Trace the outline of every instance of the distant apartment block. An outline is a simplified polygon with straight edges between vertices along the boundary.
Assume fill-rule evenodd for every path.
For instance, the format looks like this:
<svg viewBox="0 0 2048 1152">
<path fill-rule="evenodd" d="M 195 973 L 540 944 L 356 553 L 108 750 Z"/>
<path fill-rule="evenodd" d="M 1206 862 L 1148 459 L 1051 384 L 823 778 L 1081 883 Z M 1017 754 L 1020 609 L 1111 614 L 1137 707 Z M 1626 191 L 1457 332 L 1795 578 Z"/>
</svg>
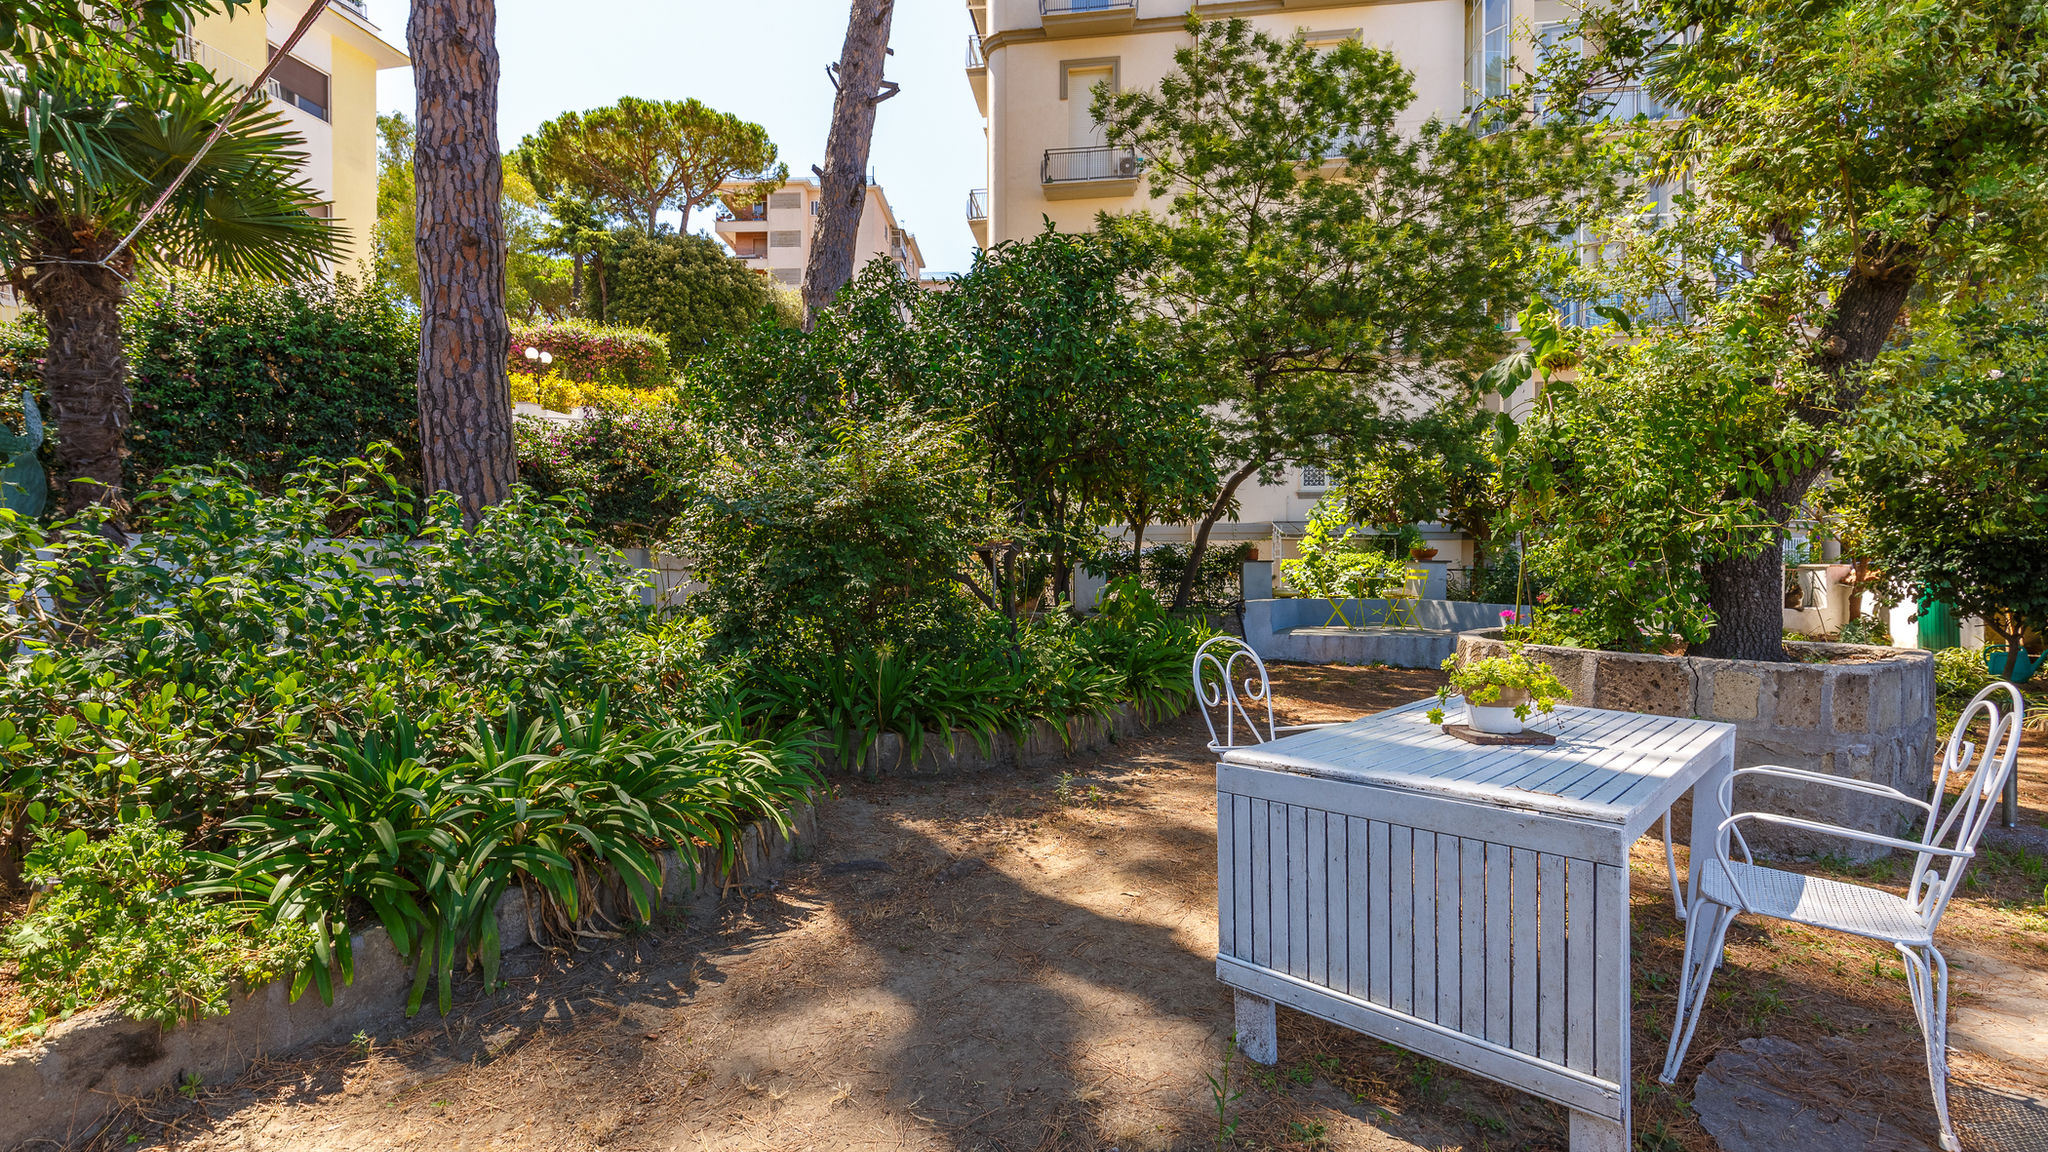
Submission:
<svg viewBox="0 0 2048 1152">
<path fill-rule="evenodd" d="M 307 158 L 301 173 L 325 201 L 320 210 L 335 218 L 348 234 L 339 270 L 352 272 L 370 257 L 375 214 L 377 170 L 376 77 L 378 71 L 408 66 L 407 55 L 383 39 L 361 0 L 333 0 L 289 55 L 279 62 L 265 86 L 269 101 L 306 141 Z M 218 80 L 248 85 L 291 33 L 307 10 L 307 0 L 269 0 L 257 8 L 238 9 L 232 16 L 213 12 L 197 19 L 179 46 L 179 54 L 208 70 Z"/>
<path fill-rule="evenodd" d="M 738 181 L 721 187 L 715 232 L 720 240 L 751 269 L 789 287 L 800 287 L 822 206 L 819 186 L 815 179 L 789 180 L 763 200 L 750 202 L 753 184 Z M 921 279 L 924 263 L 915 236 L 899 224 L 880 185 L 869 184 L 857 238 L 855 262 L 856 271 L 878 256 L 887 258 L 913 280 Z"/>
</svg>

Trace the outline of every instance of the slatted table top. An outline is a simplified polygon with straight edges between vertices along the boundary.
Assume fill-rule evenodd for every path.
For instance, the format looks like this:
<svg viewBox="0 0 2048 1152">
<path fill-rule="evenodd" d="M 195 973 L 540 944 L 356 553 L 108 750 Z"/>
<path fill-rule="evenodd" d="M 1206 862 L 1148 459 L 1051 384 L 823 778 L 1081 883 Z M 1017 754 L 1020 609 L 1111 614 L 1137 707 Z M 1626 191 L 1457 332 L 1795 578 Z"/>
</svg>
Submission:
<svg viewBox="0 0 2048 1152">
<path fill-rule="evenodd" d="M 1329 728 L 1317 729 L 1226 752 L 1222 762 L 1307 776 L 1437 794 L 1465 801 L 1641 828 L 1668 809 L 1673 799 L 1717 763 L 1732 755 L 1735 726 L 1713 721 L 1560 705 L 1550 714 L 1532 713 L 1528 727 L 1558 736 L 1555 745 L 1475 745 L 1446 734 L 1425 716 L 1436 701 L 1428 699 Z M 1454 696 L 1445 709 L 1448 720 L 1462 716 L 1463 700 Z"/>
</svg>

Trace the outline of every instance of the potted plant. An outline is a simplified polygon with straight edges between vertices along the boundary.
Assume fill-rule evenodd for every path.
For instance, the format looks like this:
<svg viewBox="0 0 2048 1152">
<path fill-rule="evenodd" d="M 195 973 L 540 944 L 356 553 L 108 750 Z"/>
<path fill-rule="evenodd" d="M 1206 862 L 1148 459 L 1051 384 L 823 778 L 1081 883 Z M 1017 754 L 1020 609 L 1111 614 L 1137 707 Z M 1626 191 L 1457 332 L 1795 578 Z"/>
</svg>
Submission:
<svg viewBox="0 0 2048 1152">
<path fill-rule="evenodd" d="M 1425 547 L 1418 544 L 1411 548 L 1410 553 L 1411 559 L 1417 561 L 1428 561 L 1434 559 L 1438 553 L 1438 549 L 1434 547 Z"/>
<path fill-rule="evenodd" d="M 1468 725 L 1479 732 L 1507 735 L 1519 733 L 1532 708 L 1549 714 L 1557 701 L 1570 698 L 1571 692 L 1558 678 L 1550 666 L 1526 655 L 1519 644 L 1509 646 L 1507 654 L 1463 663 L 1455 656 L 1445 659 L 1443 666 L 1449 674 L 1449 684 L 1438 690 L 1439 706 L 1428 711 L 1429 723 L 1444 723 L 1444 707 L 1454 690 L 1465 699 Z"/>
</svg>

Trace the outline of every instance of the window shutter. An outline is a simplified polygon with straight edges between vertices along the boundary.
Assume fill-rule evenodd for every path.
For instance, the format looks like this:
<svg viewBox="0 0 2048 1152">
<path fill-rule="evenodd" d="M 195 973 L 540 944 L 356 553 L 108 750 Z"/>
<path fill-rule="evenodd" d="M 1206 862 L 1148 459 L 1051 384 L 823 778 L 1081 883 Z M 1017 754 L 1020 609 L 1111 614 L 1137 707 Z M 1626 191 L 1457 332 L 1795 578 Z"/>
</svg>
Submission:
<svg viewBox="0 0 2048 1152">
<path fill-rule="evenodd" d="M 802 242 L 800 230 L 771 230 L 769 234 L 769 246 L 779 248 L 800 247 Z"/>
<path fill-rule="evenodd" d="M 770 194 L 768 206 L 772 209 L 801 209 L 803 205 L 802 192 L 779 192 Z"/>
</svg>

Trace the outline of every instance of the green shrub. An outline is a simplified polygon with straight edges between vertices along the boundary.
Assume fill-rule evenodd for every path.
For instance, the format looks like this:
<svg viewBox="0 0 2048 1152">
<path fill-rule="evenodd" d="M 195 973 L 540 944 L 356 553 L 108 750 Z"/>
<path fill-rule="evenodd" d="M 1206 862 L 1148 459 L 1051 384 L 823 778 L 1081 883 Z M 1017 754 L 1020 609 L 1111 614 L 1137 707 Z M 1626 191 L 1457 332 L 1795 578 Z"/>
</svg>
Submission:
<svg viewBox="0 0 2048 1152">
<path fill-rule="evenodd" d="M 1021 733 L 1032 720 L 1044 720 L 1060 728 L 1073 716 L 1106 716 L 1127 701 L 1154 715 L 1177 713 L 1192 692 L 1188 672 L 1196 648 L 1213 634 L 1203 623 L 1169 614 L 1149 591 L 1128 577 L 1110 585 L 1099 613 L 1081 620 L 1059 612 L 1023 625 L 1014 645 L 1003 643 L 992 630 L 979 649 L 911 654 L 888 645 L 857 649 L 842 658 L 822 657 L 795 668 L 755 668 L 770 711 L 789 722 L 814 725 L 834 734 L 842 766 L 859 765 L 882 733 L 901 736 L 905 760 L 915 763 L 930 734 L 951 742 L 955 731 L 966 733 L 986 750 L 997 733 Z"/>
<path fill-rule="evenodd" d="M 652 546 L 662 541 L 694 496 L 694 475 L 709 463 L 703 439 L 676 403 L 600 408 L 596 414 L 574 422 L 520 419 L 515 426 L 520 479 L 546 495 L 580 494 L 587 503 L 592 531 L 619 546 Z"/>
<path fill-rule="evenodd" d="M 1084 565 L 1090 572 L 1115 579 L 1140 574 L 1145 587 L 1169 600 L 1175 595 L 1186 568 L 1191 549 L 1187 544 L 1161 543 L 1144 548 L 1142 565 L 1135 564 L 1127 549 L 1094 558 Z M 1243 564 L 1252 557 L 1257 547 L 1251 543 L 1224 544 L 1213 541 L 1205 551 L 1190 603 L 1198 611 L 1221 612 L 1241 597 Z"/>
<path fill-rule="evenodd" d="M 691 557 L 707 587 L 691 604 L 709 618 L 721 650 L 750 652 L 797 667 L 825 651 L 841 661 L 859 649 L 891 646 L 904 651 L 959 650 L 976 612 L 968 590 L 979 562 L 975 553 L 992 539 L 977 467 L 958 424 L 925 421 L 901 413 L 876 421 L 844 419 L 817 438 L 791 441 L 734 436 L 713 442 L 718 456 L 699 478 L 699 496 L 676 526 L 680 552 Z"/>
<path fill-rule="evenodd" d="M 496 987 L 500 947 L 494 911 L 499 896 L 518 885 L 535 895 L 537 922 L 569 935 L 588 920 L 601 866 L 621 877 L 631 917 L 647 923 L 665 877 L 656 850 L 674 846 L 686 871 L 695 869 L 697 844 L 709 844 L 724 865 L 732 865 L 744 826 L 764 817 L 786 827 L 785 813 L 816 786 L 801 741 L 738 740 L 709 727 L 631 728 L 612 722 L 602 698 L 588 713 L 556 708 L 547 721 L 523 721 L 517 712 L 478 721 L 458 749 L 434 748 L 402 717 L 392 716 L 359 737 L 336 731 L 328 740 L 281 751 L 245 797 L 254 810 L 227 825 L 251 837 L 220 861 L 232 867 L 232 879 L 218 888 L 261 900 L 278 922 L 309 928 L 314 962 L 301 971 L 294 994 L 310 984 L 331 999 L 330 962 L 346 977 L 353 970 L 347 914 L 357 900 L 368 905 L 402 954 L 420 956 L 408 1011 L 418 1011 L 428 984 L 438 975 L 438 1006 L 448 1012 L 457 959 L 465 951 L 479 961 L 486 990 Z"/>
<path fill-rule="evenodd" d="M 745 330 L 774 313 L 776 305 L 765 280 L 704 236 L 666 234 L 651 236 L 636 229 L 620 229 L 601 248 L 596 265 L 585 279 L 584 315 L 603 317 L 606 323 L 635 326 L 665 335 L 671 360 L 678 363 L 698 354 L 720 336 Z"/>
<path fill-rule="evenodd" d="M 647 724 L 674 719 L 660 682 L 670 670 L 645 659 L 648 610 L 639 602 L 640 575 L 610 557 L 567 504 L 519 489 L 469 527 L 446 494 L 421 506 L 376 459 L 307 467 L 267 495 L 229 472 L 206 468 L 172 472 L 138 498 L 138 542 L 116 548 L 86 520 L 46 527 L 15 517 L 0 517 L 0 549 L 12 598 L 33 605 L 46 594 L 63 619 L 7 618 L 0 639 L 30 646 L 0 669 L 0 757 L 13 825 L 1 840 L 20 842 L 19 805 L 66 796 L 66 819 L 78 826 L 109 829 L 125 807 L 165 808 L 193 820 L 226 807 L 266 747 L 303 743 L 333 722 L 349 727 L 397 712 L 442 739 L 462 734 L 477 715 L 543 711 L 553 699 L 589 700 L 606 693 L 622 715 Z"/>
<path fill-rule="evenodd" d="M 127 471 L 129 491 L 137 490 L 166 469 L 232 459 L 259 488 L 270 488 L 311 459 L 353 456 L 379 440 L 396 444 L 407 462 L 417 459 L 418 322 L 396 299 L 350 282 L 273 285 L 242 281 L 201 281 L 183 277 L 139 289 L 124 313 L 133 398 L 133 422 Z"/>
<path fill-rule="evenodd" d="M 1962 710 L 1977 693 L 1997 680 L 1989 671 L 1981 648 L 1952 647 L 1934 652 L 1937 726 L 1937 737 L 1946 741 L 1950 729 Z"/>
<path fill-rule="evenodd" d="M 671 375 L 667 337 L 661 333 L 628 327 L 611 327 L 579 319 L 572 319 L 546 325 L 513 327 L 509 371 L 515 375 L 542 376 L 550 372 L 580 383 L 603 383 L 639 389 L 657 388 L 670 383 Z M 553 362 L 544 366 L 523 356 L 527 346 L 552 354 Z"/>
<path fill-rule="evenodd" d="M 131 1018 L 166 1024 L 226 1013 L 232 995 L 298 969 L 311 953 L 311 934 L 298 924 L 261 924 L 247 907 L 183 895 L 193 863 L 176 834 L 144 816 L 121 823 L 97 840 L 82 830 L 44 829 L 28 855 L 27 881 L 48 890 L 0 939 L 0 952 L 17 963 L 20 986 L 39 1021 L 64 1016 L 102 1002 L 112 1002 Z"/>
</svg>

